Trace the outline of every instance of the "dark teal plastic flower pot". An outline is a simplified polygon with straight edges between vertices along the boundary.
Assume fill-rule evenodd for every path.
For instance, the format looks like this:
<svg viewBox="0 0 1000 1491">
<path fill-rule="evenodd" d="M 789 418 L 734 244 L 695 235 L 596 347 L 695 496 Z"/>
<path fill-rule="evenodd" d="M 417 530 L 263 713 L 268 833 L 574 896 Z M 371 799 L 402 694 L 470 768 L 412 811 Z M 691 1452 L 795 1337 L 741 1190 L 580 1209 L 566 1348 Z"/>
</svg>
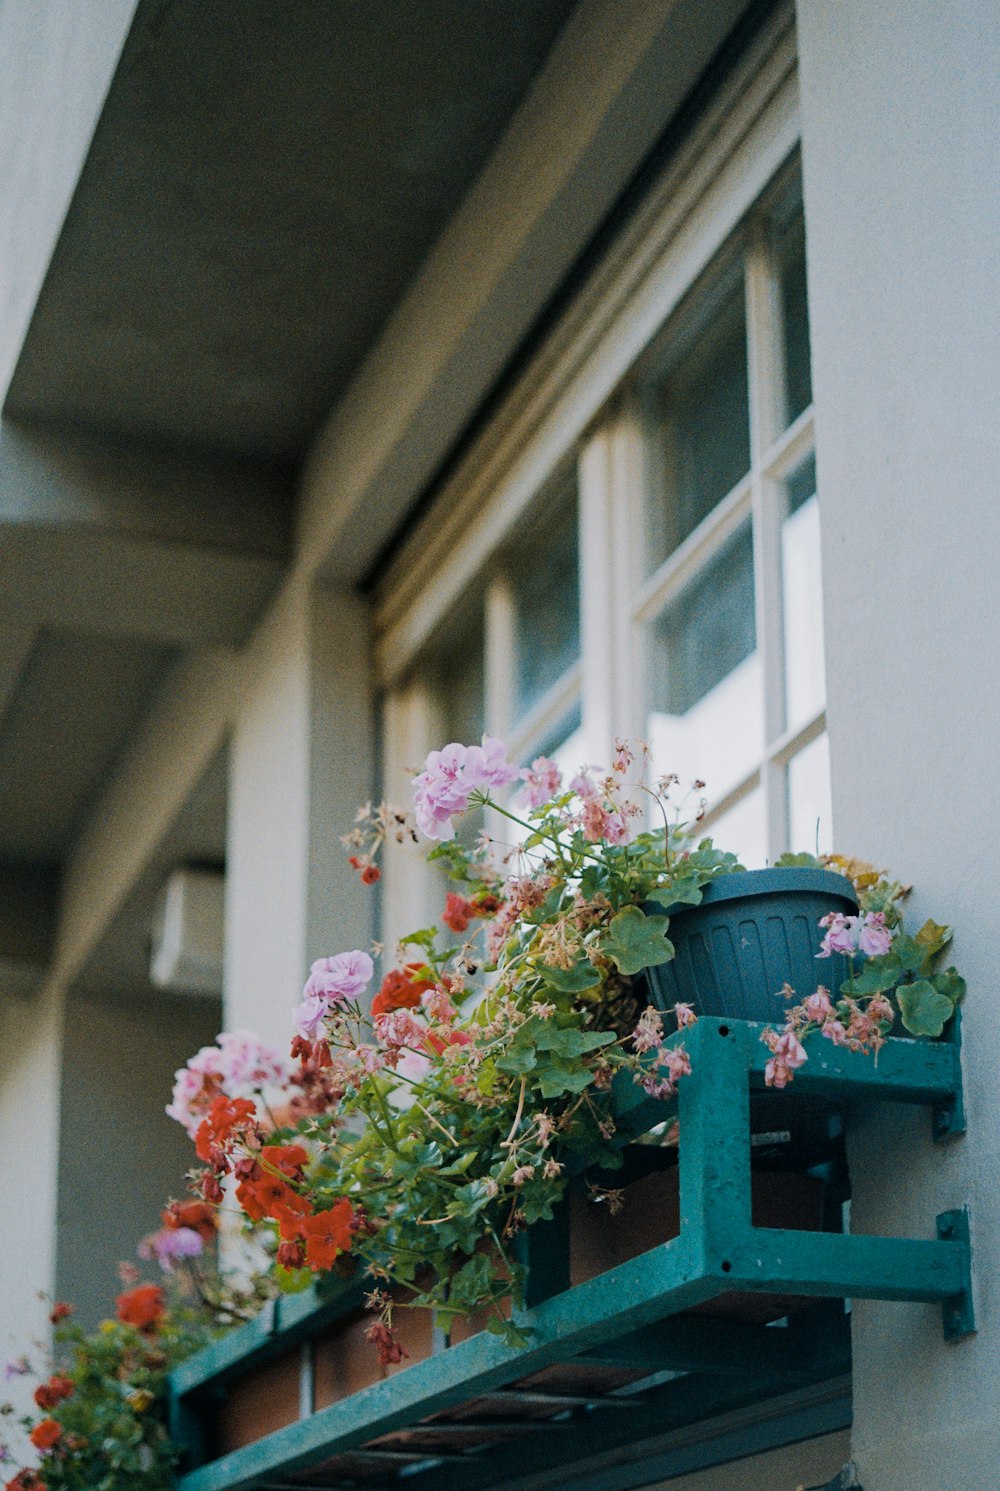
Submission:
<svg viewBox="0 0 1000 1491">
<path fill-rule="evenodd" d="M 821 869 L 791 867 L 725 874 L 706 887 L 700 906 L 671 908 L 668 936 L 677 951 L 673 961 L 646 971 L 653 1003 L 664 1012 L 679 1002 L 691 1004 L 698 1014 L 759 1021 L 779 1021 L 788 1004 L 780 990 L 790 984 L 799 1000 L 806 997 L 822 982 L 836 997 L 851 968 L 846 957 L 816 958 L 824 933 L 818 921 L 830 912 L 854 915 L 859 910 L 853 886 L 846 877 Z M 663 909 L 648 903 L 646 908 L 652 915 Z"/>
</svg>

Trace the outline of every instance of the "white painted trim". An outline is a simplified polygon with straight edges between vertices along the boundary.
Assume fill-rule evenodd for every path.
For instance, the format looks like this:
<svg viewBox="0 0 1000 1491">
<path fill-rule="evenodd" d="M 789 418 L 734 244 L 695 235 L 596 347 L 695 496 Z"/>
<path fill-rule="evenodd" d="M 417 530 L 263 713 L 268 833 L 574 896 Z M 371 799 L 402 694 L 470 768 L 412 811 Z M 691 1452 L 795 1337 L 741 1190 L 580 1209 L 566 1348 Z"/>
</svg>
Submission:
<svg viewBox="0 0 1000 1491">
<path fill-rule="evenodd" d="M 705 567 L 750 516 L 753 503 L 752 483 L 749 475 L 741 481 L 705 518 L 641 587 L 636 600 L 633 618 L 636 624 L 644 624 L 654 619 Z"/>
<path fill-rule="evenodd" d="M 706 115 L 681 154 L 514 390 L 500 414 L 476 445 L 386 573 L 376 595 L 376 673 L 383 687 L 391 684 L 407 666 L 442 617 L 475 581 L 487 559 L 625 376 L 706 263 L 731 234 L 794 148 L 799 134 L 792 21 L 786 16 L 758 47 Z"/>
</svg>

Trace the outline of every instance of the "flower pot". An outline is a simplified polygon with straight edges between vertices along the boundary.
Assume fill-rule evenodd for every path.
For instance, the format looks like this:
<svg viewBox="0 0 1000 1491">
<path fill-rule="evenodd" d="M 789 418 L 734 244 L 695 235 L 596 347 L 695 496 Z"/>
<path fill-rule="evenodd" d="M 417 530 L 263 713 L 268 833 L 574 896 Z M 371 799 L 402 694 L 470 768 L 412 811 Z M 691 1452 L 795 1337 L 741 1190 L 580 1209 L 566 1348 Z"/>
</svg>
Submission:
<svg viewBox="0 0 1000 1491">
<path fill-rule="evenodd" d="M 736 873 L 719 877 L 705 888 L 700 905 L 671 907 L 668 935 L 676 950 L 672 961 L 645 972 L 652 1004 L 666 1012 L 679 1002 L 691 1004 L 698 1014 L 767 1022 L 780 1021 L 787 1006 L 781 988 L 788 983 L 801 1000 L 823 983 L 836 995 L 851 971 L 848 959 L 839 955 L 816 961 L 823 934 L 818 921 L 830 912 L 854 915 L 859 910 L 853 886 L 847 878 L 824 869 L 789 867 Z M 646 910 L 655 915 L 663 909 L 648 903 Z"/>
</svg>

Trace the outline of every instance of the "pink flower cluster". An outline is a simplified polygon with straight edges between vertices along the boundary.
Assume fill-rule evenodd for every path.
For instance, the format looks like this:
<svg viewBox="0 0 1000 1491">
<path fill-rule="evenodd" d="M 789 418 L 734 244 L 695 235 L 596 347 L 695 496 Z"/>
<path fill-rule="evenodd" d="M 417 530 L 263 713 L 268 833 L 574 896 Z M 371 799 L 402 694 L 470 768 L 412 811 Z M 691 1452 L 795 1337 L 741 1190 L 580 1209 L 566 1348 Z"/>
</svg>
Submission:
<svg viewBox="0 0 1000 1491">
<path fill-rule="evenodd" d="M 517 800 L 524 803 L 530 808 L 538 808 L 543 806 L 558 794 L 562 785 L 562 773 L 557 763 L 549 757 L 539 756 L 532 762 L 530 767 L 522 769 L 520 774 L 525 784 L 517 795 Z"/>
<path fill-rule="evenodd" d="M 846 1007 L 846 1025 L 835 1007 L 826 988 L 820 985 L 815 992 L 789 1011 L 782 1031 L 767 1029 L 761 1037 L 772 1053 L 765 1066 L 765 1085 L 782 1088 L 788 1085 L 793 1074 L 809 1059 L 801 1041 L 808 1034 L 816 1030 L 836 1045 L 855 1051 L 878 1051 L 885 1042 L 884 1026 L 893 1022 L 894 1009 L 885 994 L 877 994 L 869 999 L 865 1008 L 856 1000 L 848 997 L 842 1002 L 841 1011 Z"/>
<path fill-rule="evenodd" d="M 630 1037 L 634 1050 L 641 1055 L 659 1047 L 654 1068 L 643 1068 L 636 1073 L 635 1080 L 652 1097 L 663 1099 L 673 1095 L 679 1078 L 691 1073 L 690 1058 L 682 1046 L 672 1048 L 660 1046 L 664 1033 L 662 1015 L 652 1006 L 646 1007 Z M 678 1003 L 673 1010 L 679 1030 L 694 1024 L 696 1018 L 690 1004 Z"/>
<path fill-rule="evenodd" d="M 484 735 L 482 746 L 467 746 L 451 742 L 441 750 L 429 752 L 422 772 L 413 780 L 416 824 L 427 837 L 440 840 L 451 839 L 454 833 L 453 819 L 468 809 L 472 792 L 484 792 L 507 785 L 520 775 L 519 769 L 507 760 L 505 746 L 498 740 Z"/>
<path fill-rule="evenodd" d="M 892 934 L 886 923 L 885 913 L 871 911 L 862 917 L 831 913 L 821 919 L 819 925 L 827 929 L 817 957 L 826 958 L 836 953 L 851 956 L 858 952 L 868 956 L 878 956 L 888 952 L 892 943 Z"/>
<path fill-rule="evenodd" d="M 581 817 L 583 836 L 589 842 L 603 842 L 613 845 L 623 844 L 627 837 L 627 828 L 623 811 L 611 810 L 604 806 L 598 796 L 591 796 L 584 801 Z"/>
<path fill-rule="evenodd" d="M 204 1250 L 204 1241 L 197 1231 L 188 1227 L 164 1228 L 142 1240 L 138 1248 L 139 1256 L 147 1260 L 155 1259 L 166 1272 L 172 1272 L 176 1260 L 200 1257 Z"/>
<path fill-rule="evenodd" d="M 374 965 L 368 953 L 359 949 L 316 960 L 312 965 L 310 975 L 304 987 L 302 1001 L 294 1010 L 297 1033 L 305 1040 L 314 1041 L 320 1038 L 323 1025 L 335 1005 L 346 1000 L 356 1001 L 367 990 L 374 973 Z"/>
<path fill-rule="evenodd" d="M 791 1081 L 793 1073 L 807 1061 L 807 1054 L 793 1029 L 787 1028 L 780 1033 L 774 1030 L 767 1030 L 762 1037 L 772 1054 L 765 1066 L 765 1079 L 766 1085 L 782 1089 Z"/>
<path fill-rule="evenodd" d="M 203 1047 L 176 1073 L 171 1102 L 165 1112 L 182 1125 L 193 1140 L 214 1099 L 222 1095 L 232 1098 L 245 1097 L 275 1089 L 285 1089 L 290 1079 L 290 1068 L 280 1053 L 248 1030 L 220 1033 L 215 1045 Z"/>
</svg>

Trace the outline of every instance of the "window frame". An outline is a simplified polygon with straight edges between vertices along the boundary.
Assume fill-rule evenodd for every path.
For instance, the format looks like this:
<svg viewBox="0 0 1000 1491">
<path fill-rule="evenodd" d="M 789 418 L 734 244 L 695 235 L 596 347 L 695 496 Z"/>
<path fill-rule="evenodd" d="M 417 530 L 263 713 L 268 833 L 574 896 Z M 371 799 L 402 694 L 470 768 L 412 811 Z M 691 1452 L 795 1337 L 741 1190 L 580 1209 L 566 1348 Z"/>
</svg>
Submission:
<svg viewBox="0 0 1000 1491">
<path fill-rule="evenodd" d="M 715 818 L 760 783 L 764 791 L 769 858 L 784 847 L 788 823 L 787 762 L 825 730 L 825 711 L 786 732 L 781 678 L 781 518 L 785 480 L 815 446 L 812 406 L 778 434 L 775 375 L 762 331 L 780 314 L 757 225 L 791 170 L 800 138 L 793 11 L 783 6 L 706 110 L 650 192 L 393 559 L 375 588 L 375 681 L 384 700 L 386 792 L 398 796 L 405 788 L 405 772 L 441 741 L 430 736 L 427 699 L 407 676 L 445 618 L 476 586 L 484 590 L 486 730 L 505 737 L 514 755 L 522 758 L 579 696 L 587 750 L 594 761 L 609 760 L 616 734 L 644 734 L 641 628 L 667 596 L 699 567 L 748 513 L 753 523 L 757 636 L 765 669 L 766 749 L 754 772 L 711 808 Z M 747 234 L 746 296 L 751 410 L 751 473 L 700 524 L 652 576 L 641 582 L 642 505 L 649 455 L 648 411 L 637 371 L 701 275 L 742 234 Z M 541 494 L 575 453 L 579 518 L 580 658 L 538 702 L 520 729 L 511 732 L 511 593 L 498 558 Z M 397 871 L 390 851 L 384 904 L 386 941 L 399 934 L 419 903 L 412 868 Z"/>
</svg>

